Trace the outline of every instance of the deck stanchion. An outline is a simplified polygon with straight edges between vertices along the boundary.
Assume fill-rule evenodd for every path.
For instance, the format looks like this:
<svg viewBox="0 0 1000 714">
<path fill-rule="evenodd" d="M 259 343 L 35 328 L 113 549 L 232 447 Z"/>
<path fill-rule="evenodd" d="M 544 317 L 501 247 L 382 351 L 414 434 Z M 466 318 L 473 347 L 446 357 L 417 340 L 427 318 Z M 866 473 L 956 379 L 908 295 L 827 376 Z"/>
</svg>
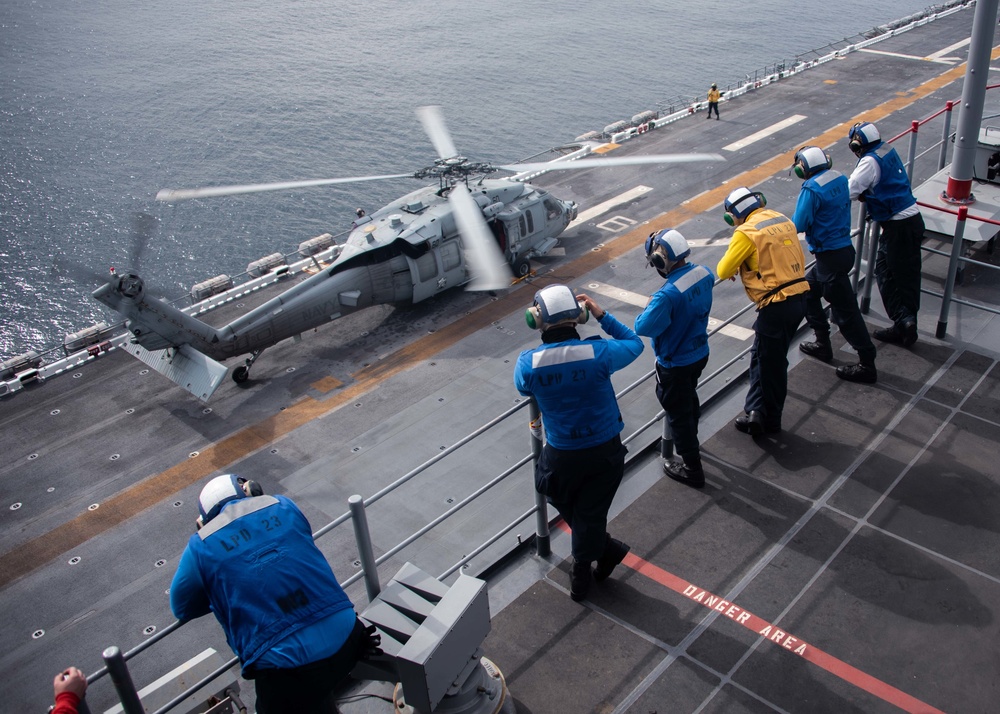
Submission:
<svg viewBox="0 0 1000 714">
<path fill-rule="evenodd" d="M 113 646 L 104 650 L 102 654 L 110 677 L 117 691 L 123 710 L 125 714 L 144 714 L 145 710 L 140 700 L 121 652 L 118 647 Z"/>
<path fill-rule="evenodd" d="M 939 155 L 938 171 L 942 170 L 946 164 L 947 152 L 947 146 L 949 141 L 950 133 L 951 118 L 954 102 L 949 100 L 946 104 L 944 115 L 944 122 L 943 133 Z"/>
<path fill-rule="evenodd" d="M 936 336 L 939 340 L 946 335 L 951 302 L 963 245 L 963 239 L 968 210 L 964 204 L 958 207 L 958 215 L 946 280 L 939 319 L 936 331 Z"/>
<path fill-rule="evenodd" d="M 867 314 L 870 310 L 872 289 L 875 282 L 875 266 L 880 235 L 880 226 L 876 222 L 867 220 L 867 208 L 862 202 L 860 217 L 861 222 L 864 227 L 864 233 L 863 244 L 867 252 L 867 267 L 860 306 L 861 314 Z"/>
<path fill-rule="evenodd" d="M 381 590 L 375 558 L 363 499 L 360 495 L 354 494 L 348 500 L 349 506 L 365 582 L 369 602 L 373 601 L 379 594 Z"/>
<path fill-rule="evenodd" d="M 668 460 L 674 455 L 674 445 L 671 428 L 665 411 L 662 422 L 662 433 L 660 443 L 660 455 L 664 460 Z"/>
<path fill-rule="evenodd" d="M 913 120 L 911 124 L 911 129 L 907 165 L 907 171 L 908 179 L 912 185 L 919 127 L 919 120 Z"/>
<path fill-rule="evenodd" d="M 551 554 L 550 534 L 548 525 L 547 504 L 546 497 L 535 489 L 534 495 L 536 506 L 536 552 L 538 556 L 546 557 Z M 529 402 L 530 436 L 530 442 L 533 466 L 536 468 L 542 451 L 542 423 L 540 411 L 535 399 L 531 398 Z"/>
</svg>

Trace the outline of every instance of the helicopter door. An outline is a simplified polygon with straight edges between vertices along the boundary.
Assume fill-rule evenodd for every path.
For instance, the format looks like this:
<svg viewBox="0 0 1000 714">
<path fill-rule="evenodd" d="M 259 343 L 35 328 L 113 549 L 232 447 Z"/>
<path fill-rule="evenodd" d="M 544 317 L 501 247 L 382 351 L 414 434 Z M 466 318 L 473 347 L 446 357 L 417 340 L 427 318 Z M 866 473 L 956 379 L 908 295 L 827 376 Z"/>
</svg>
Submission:
<svg viewBox="0 0 1000 714">
<path fill-rule="evenodd" d="M 440 243 L 417 259 L 407 258 L 410 265 L 410 272 L 413 283 L 413 302 L 418 302 L 428 298 L 447 288 L 462 284 L 466 277 L 459 239 L 450 239 Z"/>
</svg>

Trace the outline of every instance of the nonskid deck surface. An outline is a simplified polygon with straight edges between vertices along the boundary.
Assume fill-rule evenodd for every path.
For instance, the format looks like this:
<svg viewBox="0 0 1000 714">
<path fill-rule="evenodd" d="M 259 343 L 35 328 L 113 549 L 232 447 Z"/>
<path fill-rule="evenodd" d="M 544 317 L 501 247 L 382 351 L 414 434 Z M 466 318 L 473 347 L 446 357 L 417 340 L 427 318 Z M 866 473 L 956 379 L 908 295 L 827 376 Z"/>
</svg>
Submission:
<svg viewBox="0 0 1000 714">
<path fill-rule="evenodd" d="M 779 211 L 791 212 L 800 183 L 787 173 L 788 153 L 804 143 L 831 143 L 836 167 L 851 166 L 840 125 L 865 112 L 889 136 L 961 95 L 961 69 L 921 59 L 968 38 L 973 12 L 964 11 L 878 44 L 879 55 L 859 52 L 721 105 L 721 122 L 696 116 L 621 145 L 618 152 L 719 151 L 725 163 L 590 171 L 539 179 L 536 183 L 587 208 L 609 202 L 615 206 L 565 233 L 559 251 L 535 263 L 539 274 L 529 284 L 494 296 L 455 292 L 411 308 L 372 308 L 264 353 L 245 389 L 227 383 L 206 406 L 123 355 L 113 355 L 3 403 L 0 439 L 9 458 L 0 468 L 0 491 L 20 509 L 4 511 L 2 584 L 5 690 L 18 711 L 42 710 L 53 672 L 71 662 L 91 672 L 108 644 L 129 648 L 171 621 L 165 591 L 193 522 L 195 495 L 206 476 L 235 470 L 297 500 L 316 528 L 344 512 L 350 494 L 369 496 L 516 402 L 510 376 L 514 357 L 538 338 L 524 326 L 522 312 L 538 285 L 554 279 L 588 291 L 628 324 L 659 282 L 639 255 L 644 234 L 661 225 L 677 225 L 695 245 L 695 260 L 714 267 L 729 237 L 718 204 L 734 184 L 756 185 Z M 891 711 L 894 705 L 856 682 L 868 678 L 946 711 L 986 711 L 996 668 L 994 528 L 997 481 L 978 445 L 995 441 L 996 399 L 991 372 L 998 333 L 975 312 L 952 326 L 970 347 L 932 339 L 937 301 L 925 297 L 920 340 L 912 352 L 887 348 L 880 353 L 880 383 L 870 387 L 839 383 L 830 366 L 801 362 L 792 371 L 785 434 L 755 443 L 728 425 L 741 406 L 742 386 L 703 419 L 710 485 L 699 493 L 659 478 L 659 461 L 636 447 L 611 530 L 633 545 L 633 557 L 581 607 L 566 596 L 565 535 L 553 539 L 557 555 L 548 561 L 521 557 L 512 571 L 490 579 L 493 632 L 483 647 L 501 668 L 524 711 L 695 711 L 705 701 L 705 711 Z M 519 418 L 369 510 L 376 552 L 384 551 L 527 452 L 526 419 Z M 473 539 L 496 530 L 531 504 L 529 469 L 523 469 L 481 505 L 397 555 L 382 568 L 385 579 L 406 559 L 433 573 L 450 567 Z M 228 652 L 217 625 L 210 619 L 189 625 L 131 663 L 136 682 L 146 683 L 209 646 Z M 319 541 L 341 580 L 356 570 L 350 527 Z M 749 345 L 751 314 L 713 341 L 713 364 L 720 364 Z M 627 424 L 640 424 L 658 409 L 649 386 L 622 400 Z M 731 316 L 747 299 L 737 284 L 718 287 L 713 317 Z M 114 701 L 106 679 L 88 697 L 96 712 Z M 620 388 L 650 368 L 649 349 L 617 382 Z M 966 283 L 990 300 L 990 278 L 970 271 Z M 513 536 L 472 564 L 474 573 L 512 545 Z M 924 286 L 939 289 L 941 268 L 928 261 Z M 757 634 L 768 622 L 787 636 L 776 642 Z M 785 128 L 749 144 L 740 142 L 782 122 Z M 373 701 L 348 705 L 344 711 L 380 711 Z M 883 325 L 877 294 L 869 320 Z M 721 611 L 707 609 L 714 596 L 731 603 Z M 349 594 L 363 607 L 365 590 L 356 584 Z M 965 60 L 966 46 L 945 55 Z M 935 172 L 928 158 L 917 174 Z"/>
</svg>

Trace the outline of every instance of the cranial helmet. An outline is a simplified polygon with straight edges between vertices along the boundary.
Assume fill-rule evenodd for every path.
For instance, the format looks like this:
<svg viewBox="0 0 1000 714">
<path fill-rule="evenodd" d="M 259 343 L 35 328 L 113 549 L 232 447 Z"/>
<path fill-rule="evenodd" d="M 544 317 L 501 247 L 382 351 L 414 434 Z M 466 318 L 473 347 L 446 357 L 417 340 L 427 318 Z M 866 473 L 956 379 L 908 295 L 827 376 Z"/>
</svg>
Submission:
<svg viewBox="0 0 1000 714">
<path fill-rule="evenodd" d="M 804 146 L 797 151 L 794 157 L 793 164 L 794 173 L 800 178 L 807 179 L 820 172 L 828 169 L 832 167 L 832 160 L 829 154 L 818 147 L 814 146 Z"/>
<path fill-rule="evenodd" d="M 225 504 L 231 501 L 247 497 L 263 495 L 263 489 L 254 481 L 243 478 L 235 474 L 227 474 L 214 477 L 203 488 L 198 500 L 199 513 L 198 524 L 200 528 L 220 513 Z"/>
<path fill-rule="evenodd" d="M 876 126 L 868 122 L 861 122 L 853 125 L 849 132 L 849 146 L 853 153 L 859 156 L 876 147 L 882 141 L 878 130 Z"/>
<path fill-rule="evenodd" d="M 581 324 L 586 322 L 589 318 L 589 310 L 577 300 L 571 289 L 564 285 L 556 284 L 545 287 L 536 293 L 533 305 L 527 309 L 525 315 L 526 323 L 533 329 L 545 330 L 558 324 L 570 322 Z"/>
<path fill-rule="evenodd" d="M 712 83 L 711 85 L 711 89 L 717 89 L 717 85 L 716 83 Z"/>
<path fill-rule="evenodd" d="M 681 233 L 674 229 L 666 229 L 652 233 L 647 237 L 645 244 L 646 258 L 648 264 L 663 273 L 669 272 L 673 265 L 689 256 L 691 251 L 688 243 Z"/>
<path fill-rule="evenodd" d="M 743 222 L 748 215 L 753 211 L 766 206 L 766 200 L 762 193 L 750 191 L 748 187 L 739 187 L 731 192 L 725 200 L 724 204 L 725 214 L 724 218 L 729 225 L 737 225 Z"/>
</svg>

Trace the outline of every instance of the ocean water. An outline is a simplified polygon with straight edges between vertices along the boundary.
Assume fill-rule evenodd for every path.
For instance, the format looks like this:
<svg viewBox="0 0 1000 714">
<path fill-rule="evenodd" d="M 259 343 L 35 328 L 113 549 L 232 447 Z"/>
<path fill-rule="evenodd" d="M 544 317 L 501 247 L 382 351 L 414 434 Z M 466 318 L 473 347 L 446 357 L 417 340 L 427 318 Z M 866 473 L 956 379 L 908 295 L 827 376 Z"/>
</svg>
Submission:
<svg viewBox="0 0 1000 714">
<path fill-rule="evenodd" d="M 432 163 L 434 152 L 413 113 L 420 104 L 441 104 L 458 150 L 475 161 L 515 162 L 647 109 L 670 97 L 703 95 L 711 81 L 724 86 L 757 69 L 925 9 L 924 0 L 841 0 L 837 3 L 737 2 L 726 0 L 597 3 L 531 0 L 500 4 L 463 1 L 375 0 L 359 4 L 322 0 L 180 0 L 168 3 L 137 3 L 124 0 L 3 0 L 0 14 L 0 359 L 60 344 L 65 334 L 115 317 L 88 296 L 109 266 L 129 267 L 132 216 L 142 210 L 158 217 L 158 229 L 140 265 L 148 284 L 162 295 L 182 295 L 195 283 L 221 273 L 240 274 L 249 262 L 324 232 L 342 233 L 359 205 L 371 210 L 419 186 L 413 179 L 184 202 L 173 206 L 152 201 L 157 189 L 408 172 Z"/>
</svg>

